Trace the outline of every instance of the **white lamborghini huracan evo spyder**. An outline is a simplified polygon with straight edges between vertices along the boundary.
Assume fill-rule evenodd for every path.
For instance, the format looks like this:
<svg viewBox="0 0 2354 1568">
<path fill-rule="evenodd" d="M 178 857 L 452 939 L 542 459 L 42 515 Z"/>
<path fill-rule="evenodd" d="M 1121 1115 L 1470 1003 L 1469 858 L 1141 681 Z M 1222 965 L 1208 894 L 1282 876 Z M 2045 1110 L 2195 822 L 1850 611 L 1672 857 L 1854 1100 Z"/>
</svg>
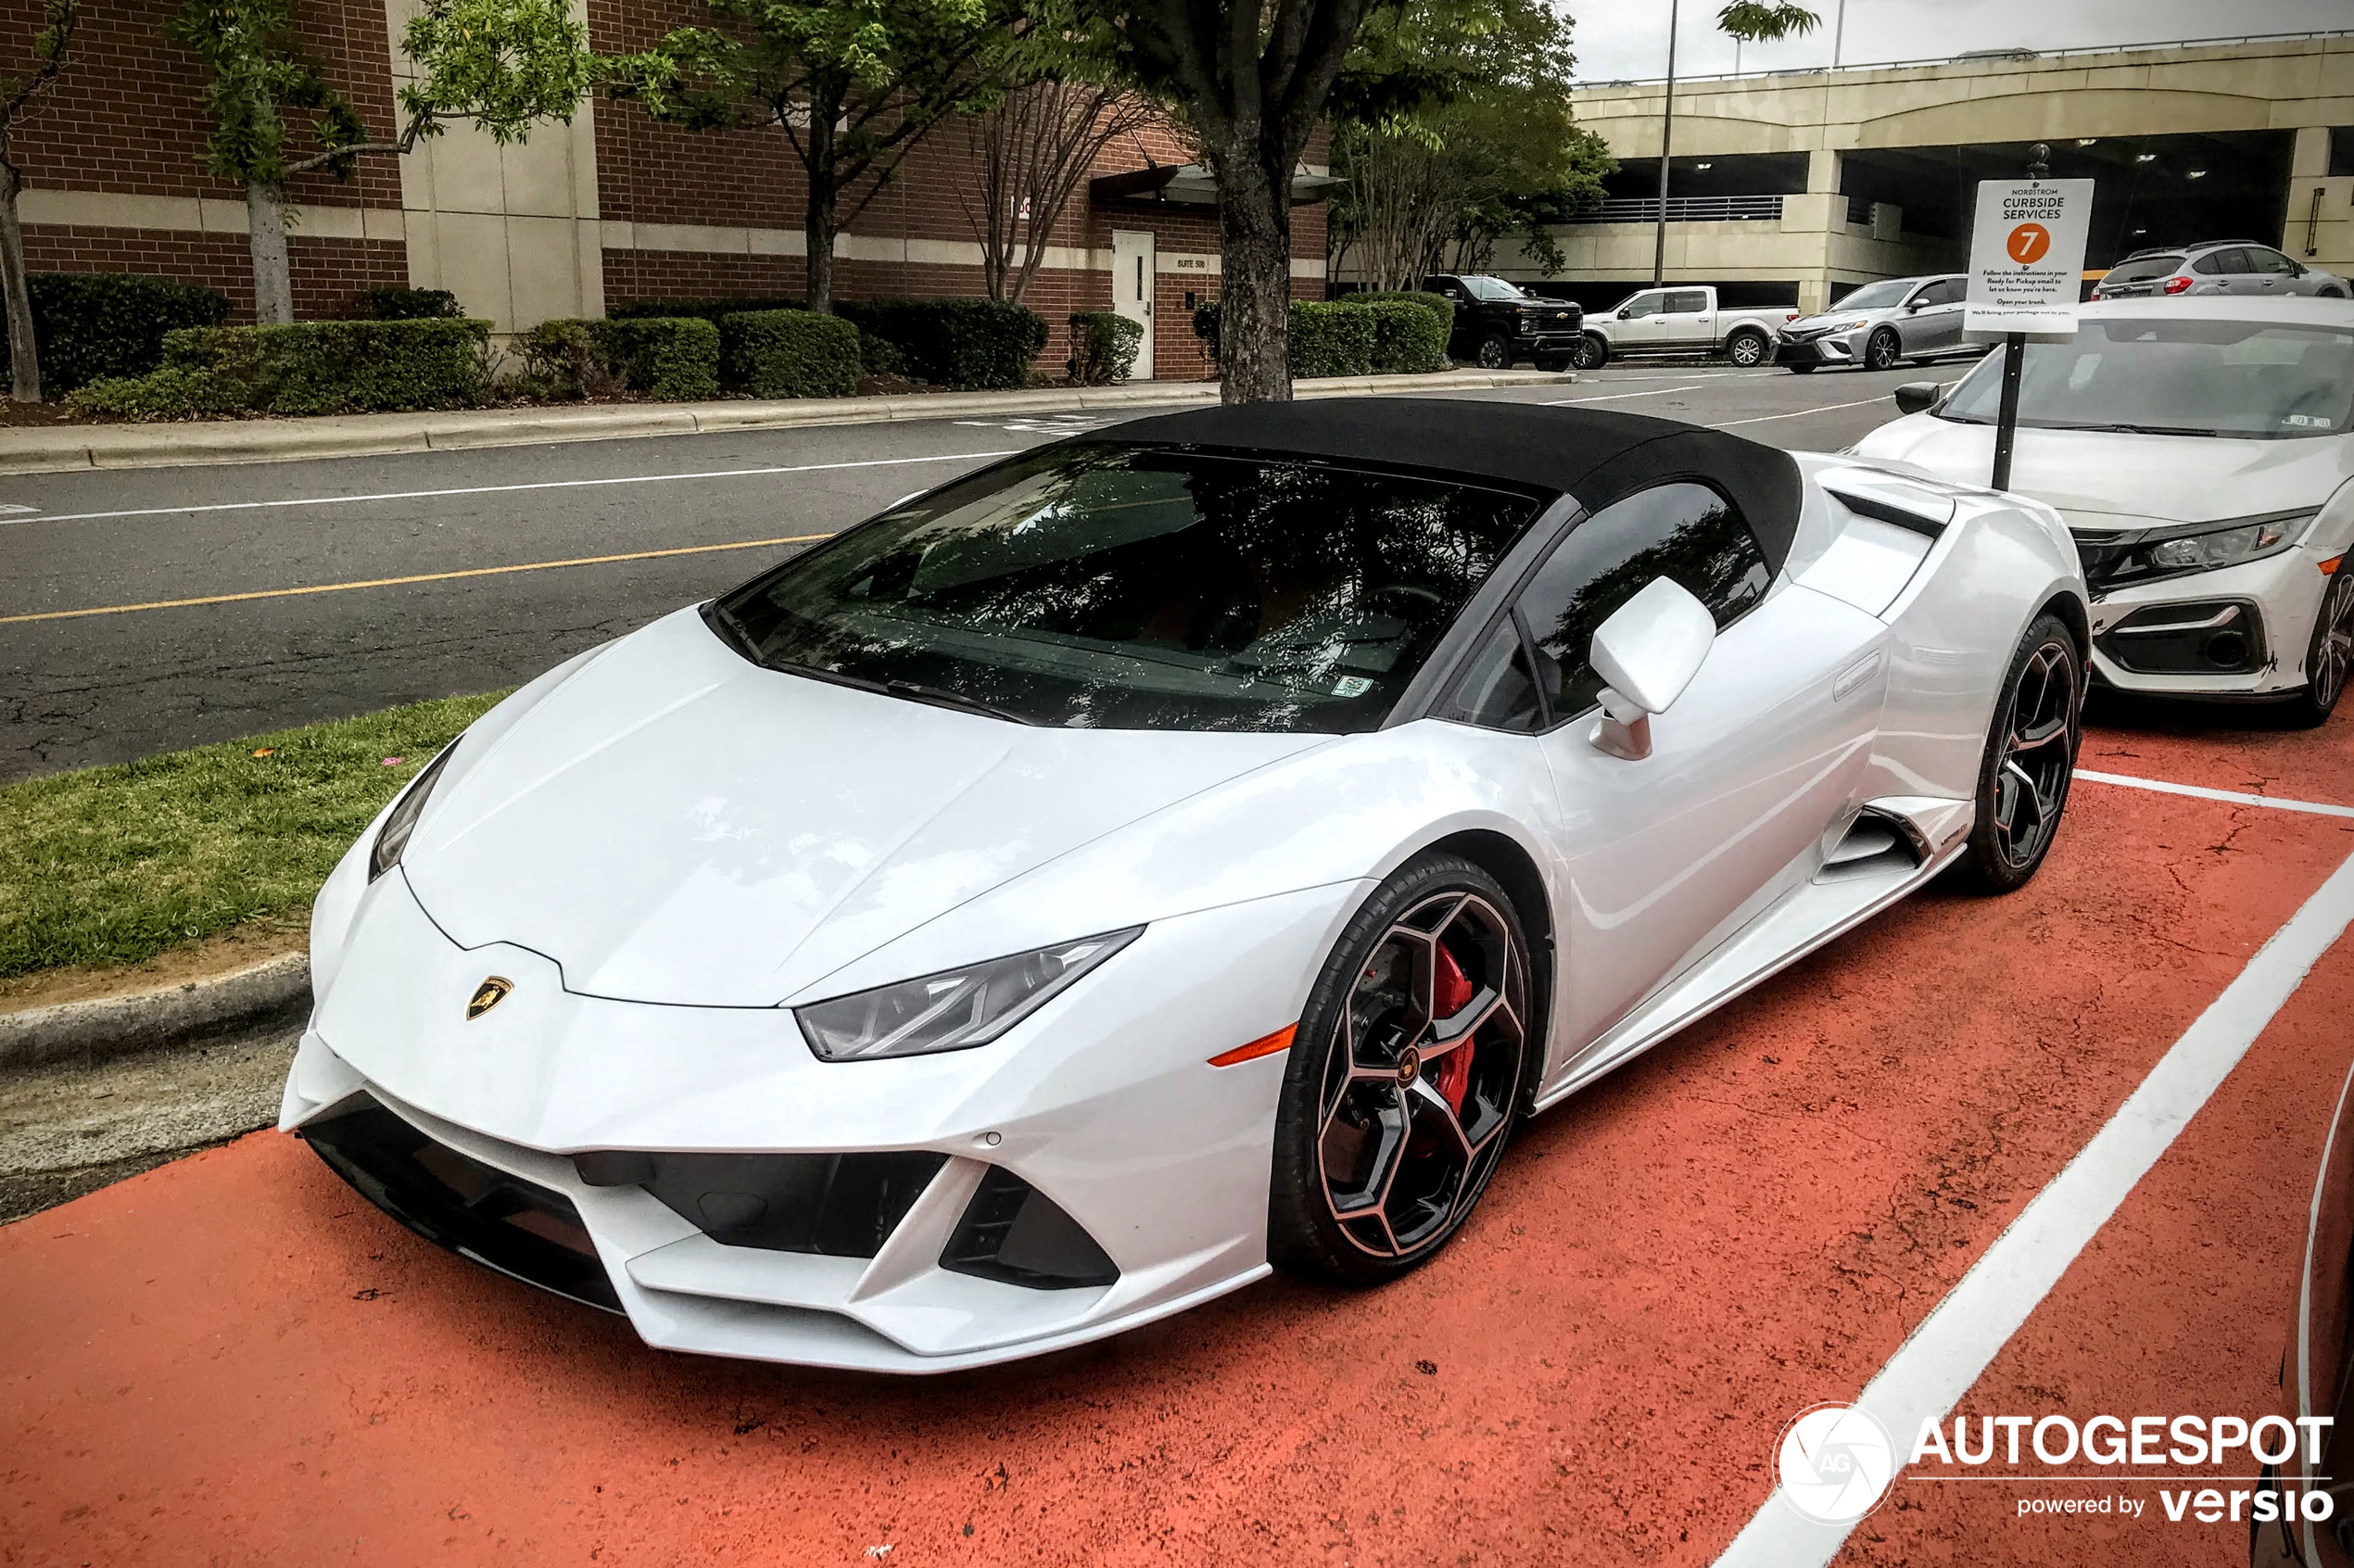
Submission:
<svg viewBox="0 0 2354 1568">
<path fill-rule="evenodd" d="M 1006 1359 L 1118 1333 L 1290 1267 L 1372 1283 L 1424 1262 L 1467 1222 L 1520 1118 L 1547 1107 L 1944 871 L 2000 892 L 2025 883 L 2050 848 L 2071 782 L 2088 645 L 2086 589 L 2069 531 L 2044 505 L 1628 414 L 1459 400 L 1386 398 L 1217 408 L 1146 419 L 1027 451 L 900 504 L 729 592 L 570 660 L 509 697 L 422 770 L 327 880 L 312 919 L 313 1008 L 281 1118 L 369 1199 L 428 1238 L 531 1283 L 618 1312 L 658 1347 L 830 1366 L 926 1372 Z"/>
</svg>

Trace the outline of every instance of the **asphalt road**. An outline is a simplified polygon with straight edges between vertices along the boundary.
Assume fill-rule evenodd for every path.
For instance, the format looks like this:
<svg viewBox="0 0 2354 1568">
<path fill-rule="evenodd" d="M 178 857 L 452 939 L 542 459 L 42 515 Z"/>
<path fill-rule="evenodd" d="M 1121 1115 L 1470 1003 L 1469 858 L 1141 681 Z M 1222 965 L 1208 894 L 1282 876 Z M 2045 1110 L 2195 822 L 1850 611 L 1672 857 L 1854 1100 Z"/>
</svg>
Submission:
<svg viewBox="0 0 2354 1568">
<path fill-rule="evenodd" d="M 778 542 L 825 535 L 990 458 L 1115 421 L 1070 415 L 721 434 L 473 451 L 0 478 L 0 780 L 110 762 L 408 702 L 514 685 L 572 654 L 736 583 L 802 545 Z M 1633 364 L 1560 384 L 1464 397 L 1603 406 L 1718 425 L 1784 448 L 1836 449 L 1895 415 L 1889 391 L 1923 371 L 1815 374 Z"/>
</svg>

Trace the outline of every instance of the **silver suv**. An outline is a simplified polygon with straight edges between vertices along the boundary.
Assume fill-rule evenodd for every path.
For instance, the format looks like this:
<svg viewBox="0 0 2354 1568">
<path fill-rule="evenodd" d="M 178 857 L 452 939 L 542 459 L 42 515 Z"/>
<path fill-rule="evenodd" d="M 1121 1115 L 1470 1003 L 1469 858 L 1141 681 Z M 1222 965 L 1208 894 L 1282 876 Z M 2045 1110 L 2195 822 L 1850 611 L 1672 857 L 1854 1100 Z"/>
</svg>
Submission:
<svg viewBox="0 0 2354 1568">
<path fill-rule="evenodd" d="M 1961 337 L 1967 277 L 1962 273 L 1880 280 L 1855 289 L 1825 312 L 1791 322 L 1781 329 L 1774 361 L 1802 374 L 1826 364 L 1862 366 L 1872 371 L 1886 370 L 1904 358 L 1918 362 L 1955 353 L 1983 354 L 1984 345 L 1967 343 Z"/>
<path fill-rule="evenodd" d="M 2273 247 L 2259 242 L 2234 240 L 2180 247 L 2149 248 L 2128 255 L 2103 276 L 2092 294 L 2095 300 L 2133 297 L 2227 295 L 2254 297 L 2309 296 L 2343 298 L 2348 296 L 2348 283 L 2326 272 L 2304 266 Z"/>
</svg>

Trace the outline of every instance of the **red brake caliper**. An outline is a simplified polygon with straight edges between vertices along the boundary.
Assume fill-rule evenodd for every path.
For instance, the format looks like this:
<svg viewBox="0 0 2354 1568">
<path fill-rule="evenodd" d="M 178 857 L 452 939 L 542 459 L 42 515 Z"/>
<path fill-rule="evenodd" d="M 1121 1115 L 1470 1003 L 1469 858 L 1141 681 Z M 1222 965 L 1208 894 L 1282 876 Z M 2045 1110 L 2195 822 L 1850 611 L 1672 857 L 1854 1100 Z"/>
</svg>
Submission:
<svg viewBox="0 0 2354 1568">
<path fill-rule="evenodd" d="M 1451 955 L 1442 944 L 1436 951 L 1433 1008 L 1436 1020 L 1449 1018 L 1461 1011 L 1473 998 L 1474 987 Z M 1436 1063 L 1431 1074 L 1434 1087 L 1446 1100 L 1459 1119 L 1468 1087 L 1474 1043 L 1468 1039 Z"/>
</svg>

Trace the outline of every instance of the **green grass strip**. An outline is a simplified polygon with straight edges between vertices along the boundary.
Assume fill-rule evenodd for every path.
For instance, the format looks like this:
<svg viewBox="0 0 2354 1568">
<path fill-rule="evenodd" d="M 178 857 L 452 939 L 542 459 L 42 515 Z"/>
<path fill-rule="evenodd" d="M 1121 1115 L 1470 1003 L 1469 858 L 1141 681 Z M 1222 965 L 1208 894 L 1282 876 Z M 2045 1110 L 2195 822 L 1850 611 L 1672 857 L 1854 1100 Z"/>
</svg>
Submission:
<svg viewBox="0 0 2354 1568">
<path fill-rule="evenodd" d="M 173 946 L 259 919 L 297 917 L 349 844 L 404 781 L 504 693 L 441 700 L 0 787 L 0 979 L 61 966 L 135 964 Z"/>
</svg>

